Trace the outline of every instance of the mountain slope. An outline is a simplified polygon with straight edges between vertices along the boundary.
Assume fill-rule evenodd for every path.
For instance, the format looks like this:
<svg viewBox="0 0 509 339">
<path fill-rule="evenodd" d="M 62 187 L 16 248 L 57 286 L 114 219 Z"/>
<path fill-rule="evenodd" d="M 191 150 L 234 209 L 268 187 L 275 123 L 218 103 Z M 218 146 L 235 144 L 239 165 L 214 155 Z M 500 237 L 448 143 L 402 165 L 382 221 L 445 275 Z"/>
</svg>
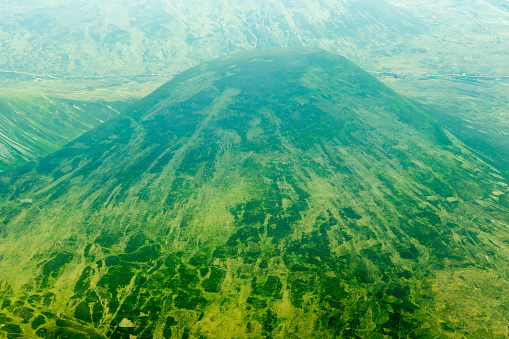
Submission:
<svg viewBox="0 0 509 339">
<path fill-rule="evenodd" d="M 119 114 L 117 110 L 122 106 L 117 103 L 89 102 L 43 97 L 36 97 L 20 93 L 2 92 L 0 96 L 0 170 L 8 169 L 46 155 L 57 149 L 83 133 L 103 122 Z"/>
<path fill-rule="evenodd" d="M 229 54 L 252 49 L 298 45 L 334 45 L 330 37 L 344 39 L 347 45 L 356 45 L 352 40 L 362 40 L 363 51 L 367 40 L 378 46 L 378 40 L 392 41 L 397 36 L 406 36 L 418 30 L 411 17 L 380 0 L 371 0 L 367 7 L 354 1 L 347 1 L 343 4 L 311 1 L 297 3 L 282 1 L 194 1 L 128 1 L 109 0 L 70 3 L 63 1 L 44 1 L 36 3 L 28 1 L 3 1 L 0 6 L 0 88 L 42 96 L 57 97 L 91 102 L 116 101 L 142 98 L 180 72 L 200 62 Z M 31 115 L 25 112 L 34 122 L 30 127 L 36 131 L 38 142 L 30 137 L 26 140 L 16 133 L 6 136 L 14 141 L 5 140 L 10 157 L 6 159 L 11 165 L 23 163 L 22 158 L 32 159 L 47 154 L 65 143 L 43 138 L 43 134 L 61 134 L 58 126 L 45 124 L 37 125 L 41 112 Z M 72 115 L 80 120 L 73 130 L 66 131 L 63 140 L 68 141 L 86 131 L 76 110 Z M 377 31 L 367 27 L 370 22 L 377 22 Z M 53 117 L 49 113 L 44 119 L 50 121 Z M 3 116 L 4 120 L 9 120 L 11 116 Z M 0 119 L 4 112 L 0 109 Z"/>
<path fill-rule="evenodd" d="M 454 337 L 473 334 L 480 337 L 508 335 L 506 306 L 509 297 L 505 272 L 508 261 L 508 181 L 481 161 L 405 99 L 344 58 L 325 51 L 303 48 L 262 51 L 214 60 L 184 72 L 135 105 L 129 112 L 102 124 L 41 161 L 1 174 L 0 235 L 1 320 L 6 324 L 0 330 L 13 336 L 113 338 L 145 337 L 164 338 L 197 337 L 215 338 L 276 337 Z"/>
<path fill-rule="evenodd" d="M 144 1 L 96 1 L 69 3 L 65 1 L 3 1 L 0 5 L 0 68 L 0 87 L 44 95 L 72 98 L 79 100 L 118 100 L 143 97 L 189 66 L 220 56 L 255 49 L 284 46 L 311 46 L 323 48 L 347 56 L 399 92 L 428 106 L 438 120 L 493 164 L 507 173 L 509 166 L 507 126 L 509 122 L 506 116 L 509 68 L 507 7 L 504 2 L 495 0 L 472 2 L 452 0 L 428 1 L 380 0 L 232 1 L 153 1 L 149 4 Z"/>
</svg>

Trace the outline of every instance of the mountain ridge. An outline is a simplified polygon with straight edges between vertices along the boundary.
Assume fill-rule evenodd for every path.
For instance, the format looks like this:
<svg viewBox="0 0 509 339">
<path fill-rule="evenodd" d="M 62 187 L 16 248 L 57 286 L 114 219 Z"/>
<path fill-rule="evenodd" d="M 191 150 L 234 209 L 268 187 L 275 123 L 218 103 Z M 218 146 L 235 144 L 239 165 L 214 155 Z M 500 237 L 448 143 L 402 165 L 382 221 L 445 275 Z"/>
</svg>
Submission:
<svg viewBox="0 0 509 339">
<path fill-rule="evenodd" d="M 2 91 L 0 95 L 0 170 L 6 170 L 51 153 L 89 129 L 119 114 L 120 107 L 128 105 L 123 103 L 87 102 L 46 97 L 38 97 L 14 92 Z"/>
</svg>

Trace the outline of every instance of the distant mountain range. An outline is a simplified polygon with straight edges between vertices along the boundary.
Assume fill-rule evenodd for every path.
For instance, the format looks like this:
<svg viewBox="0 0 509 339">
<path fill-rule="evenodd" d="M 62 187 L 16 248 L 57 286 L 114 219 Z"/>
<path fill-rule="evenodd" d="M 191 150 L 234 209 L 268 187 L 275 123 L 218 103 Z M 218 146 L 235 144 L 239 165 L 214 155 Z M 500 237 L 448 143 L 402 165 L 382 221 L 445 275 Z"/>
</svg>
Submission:
<svg viewBox="0 0 509 339">
<path fill-rule="evenodd" d="M 416 18 L 382 0 L 346 1 L 274 1 L 270 0 L 226 1 L 153 1 L 135 0 L 127 2 L 116 0 L 103 1 L 93 0 L 85 2 L 56 1 L 39 3 L 17 1 L 0 5 L 0 39 L 5 47 L 0 50 L 0 58 L 5 70 L 57 77 L 74 76 L 110 76 L 144 74 L 159 74 L 165 77 L 172 73 L 178 73 L 197 63 L 218 57 L 248 50 L 287 46 L 318 45 L 337 51 L 347 51 L 359 56 L 367 55 L 365 50 L 384 49 L 390 52 L 398 41 L 403 41 L 420 32 L 423 28 Z"/>
<path fill-rule="evenodd" d="M 119 115 L 98 126 L 45 158 L 0 174 L 0 309 L 1 332 L 9 337 L 72 338 L 192 338 L 479 337 L 508 337 L 509 286 L 507 282 L 509 202 L 508 180 L 417 107 L 348 60 L 333 53 L 310 48 L 285 48 L 245 53 L 210 61 L 185 71 Z"/>
</svg>

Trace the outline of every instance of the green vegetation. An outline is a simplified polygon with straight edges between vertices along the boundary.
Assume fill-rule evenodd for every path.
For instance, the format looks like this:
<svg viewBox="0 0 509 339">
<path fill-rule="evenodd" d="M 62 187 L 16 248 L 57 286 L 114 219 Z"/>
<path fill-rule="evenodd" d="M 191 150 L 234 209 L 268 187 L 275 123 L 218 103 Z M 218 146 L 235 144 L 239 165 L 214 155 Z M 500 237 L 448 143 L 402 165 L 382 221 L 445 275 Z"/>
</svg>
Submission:
<svg viewBox="0 0 509 339">
<path fill-rule="evenodd" d="M 508 13 L 506 2 L 502 0 L 467 2 L 455 0 L 418 1 L 410 0 L 344 0 L 340 5 L 333 0 L 300 2 L 277 0 L 249 2 L 216 1 L 212 3 L 202 0 L 183 3 L 176 6 L 159 3 L 147 4 L 140 0 L 128 2 L 91 0 L 85 3 L 66 4 L 58 0 L 48 4 L 23 1 L 5 2 L 0 9 L 0 97 L 0 115 L 7 114 L 0 126 L 8 126 L 8 139 L 0 139 L 0 170 L 46 155 L 95 125 L 106 116 L 113 116 L 104 102 L 115 101 L 115 110 L 132 99 L 140 99 L 189 67 L 217 57 L 272 47 L 311 46 L 325 49 L 346 56 L 399 92 L 411 98 L 486 160 L 507 172 L 509 167 L 508 119 L 506 114 L 509 70 L 507 61 Z M 14 106 L 29 119 L 13 124 L 9 109 L 5 113 L 2 104 L 12 103 L 14 94 L 24 102 Z M 45 109 L 22 109 L 35 103 Z M 405 102 L 397 102 L 395 109 Z M 161 161 L 166 162 L 169 152 Z"/>
<path fill-rule="evenodd" d="M 250 52 L 208 62 L 180 74 L 122 114 L 102 124 L 43 159 L 0 174 L 0 226 L 2 237 L 0 248 L 0 319 L 7 325 L 0 328 L 2 335 L 27 337 L 152 338 L 304 337 L 308 338 L 375 337 L 503 337 L 508 335 L 506 306 L 509 297 L 506 273 L 508 259 L 507 179 L 411 103 L 343 57 L 310 47 Z"/>
<path fill-rule="evenodd" d="M 87 102 L 65 99 L 33 96 L 10 91 L 0 90 L 0 170 L 8 169 L 46 155 L 54 151 L 90 129 L 111 118 L 118 115 L 118 110 L 125 105 L 121 103 Z M 65 171 L 60 174 L 65 175 Z"/>
</svg>

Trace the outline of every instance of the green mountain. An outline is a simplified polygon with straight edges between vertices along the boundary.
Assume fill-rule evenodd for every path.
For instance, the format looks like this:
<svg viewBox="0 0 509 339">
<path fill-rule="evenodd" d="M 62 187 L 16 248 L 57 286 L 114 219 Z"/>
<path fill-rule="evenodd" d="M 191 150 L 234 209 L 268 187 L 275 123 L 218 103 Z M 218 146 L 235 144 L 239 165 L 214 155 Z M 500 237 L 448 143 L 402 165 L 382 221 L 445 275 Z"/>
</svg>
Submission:
<svg viewBox="0 0 509 339">
<path fill-rule="evenodd" d="M 507 111 L 509 86 L 507 4 L 505 0 L 462 1 L 456 0 L 427 1 L 403 0 L 317 0 L 294 1 L 286 0 L 150 1 L 91 0 L 72 2 L 57 0 L 47 1 L 5 0 L 0 3 L 0 87 L 41 96 L 62 97 L 82 101 L 116 101 L 133 98 L 140 99 L 190 66 L 218 57 L 254 49 L 290 46 L 311 46 L 326 49 L 346 56 L 402 94 L 426 105 L 426 110 L 470 147 L 501 169 L 509 173 L 509 144 Z"/>
<path fill-rule="evenodd" d="M 320 50 L 300 48 L 252 52 L 211 61 L 184 72 L 118 116 L 104 123 L 41 160 L 0 174 L 0 322 L 0 333 L 6 337 L 75 338 L 192 338 L 477 337 L 507 337 L 509 286 L 507 282 L 509 208 L 507 179 L 472 153 L 462 143 L 401 96 L 343 57 Z"/>
<path fill-rule="evenodd" d="M 178 73 L 202 61 L 246 50 L 297 45 L 330 45 L 330 39 L 344 39 L 351 46 L 353 40 L 371 41 L 388 40 L 417 31 L 416 24 L 404 13 L 380 0 L 370 0 L 370 7 L 350 0 L 338 7 L 313 1 L 300 5 L 287 1 L 216 2 L 204 1 L 173 3 L 162 1 L 102 1 L 95 0 L 85 2 L 49 1 L 3 1 L 0 5 L 0 92 L 4 89 L 37 96 L 62 98 L 90 102 L 85 106 L 98 107 L 105 101 L 120 101 L 143 98 Z M 54 119 L 53 114 L 42 109 L 25 112 L 26 118 L 32 120 L 28 134 L 19 126 L 9 126 L 7 159 L 0 156 L 0 162 L 16 165 L 49 153 L 86 131 L 92 126 L 87 116 L 80 116 L 79 111 L 72 112 L 73 120 L 78 119 L 75 126 L 68 124 L 64 134 L 59 126 L 45 123 Z M 377 21 L 379 29 L 375 32 L 366 26 L 369 21 Z M 0 110 L 0 117 L 9 122 L 11 117 Z M 50 140 L 55 133 L 62 140 Z M 366 46 L 365 42 L 357 50 L 362 51 Z M 33 105 L 30 99 L 25 105 Z M 0 169 L 8 166 L 0 164 Z"/>
<path fill-rule="evenodd" d="M 121 103 L 87 102 L 57 98 L 39 97 L 13 92 L 1 92 L 0 97 L 0 170 L 5 170 L 49 154 L 80 135 L 101 123 L 119 114 L 117 110 L 126 105 Z"/>
</svg>

